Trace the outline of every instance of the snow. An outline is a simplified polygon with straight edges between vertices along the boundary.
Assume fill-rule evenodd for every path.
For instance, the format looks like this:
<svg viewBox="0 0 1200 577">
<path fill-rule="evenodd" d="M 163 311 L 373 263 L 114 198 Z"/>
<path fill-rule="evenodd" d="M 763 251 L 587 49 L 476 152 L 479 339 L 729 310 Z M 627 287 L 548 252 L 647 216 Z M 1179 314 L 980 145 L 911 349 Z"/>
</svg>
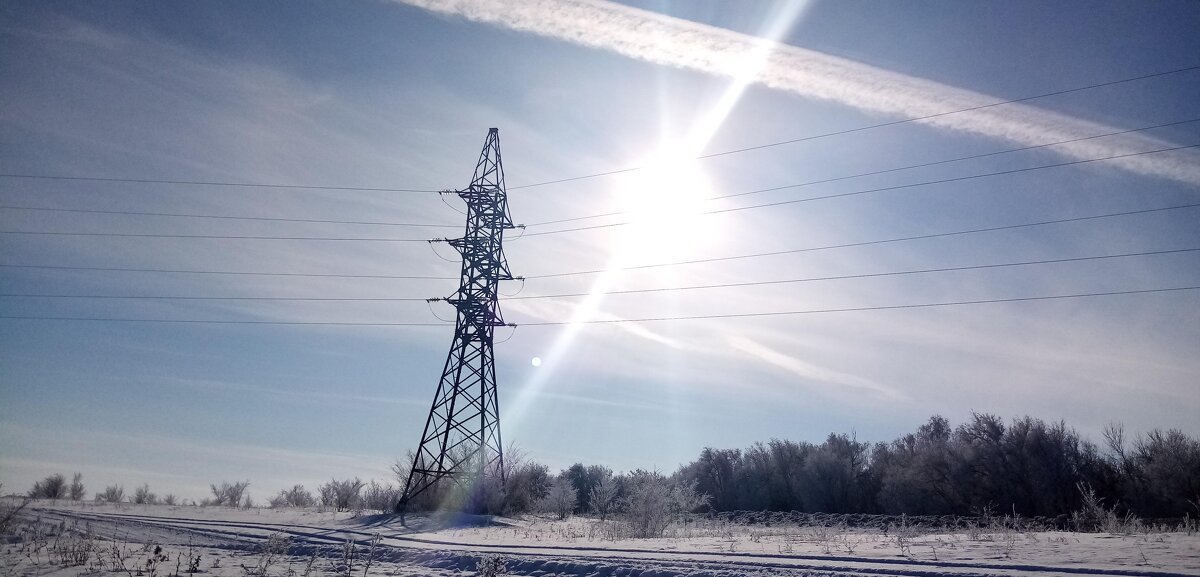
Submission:
<svg viewBox="0 0 1200 577">
<path fill-rule="evenodd" d="M 1156 528 L 1128 535 L 1014 531 L 999 525 L 972 531 L 919 532 L 913 529 L 851 529 L 828 527 L 742 525 L 701 519 L 672 526 L 660 539 L 624 538 L 615 523 L 577 517 L 562 521 L 533 516 L 517 519 L 464 516 L 408 517 L 408 527 L 391 515 L 359 515 L 307 509 L 235 509 L 220 507 L 121 506 L 92 503 L 37 502 L 21 513 L 24 521 L 36 521 L 46 534 L 38 537 L 26 523 L 24 538 L 1 545 L 0 577 L 69 577 L 110 574 L 138 577 L 133 566 L 142 568 L 143 577 L 186 576 L 187 560 L 201 555 L 200 574 L 206 577 L 326 577 L 342 575 L 385 576 L 475 574 L 481 560 L 501 555 L 508 575 L 631 576 L 635 577 L 832 574 L 934 576 L 1109 575 L 1164 577 L 1200 574 L 1200 534 Z M 81 566 L 65 566 L 54 551 L 83 540 L 92 535 L 93 559 Z M 127 573 L 113 567 L 114 550 L 128 553 Z M 153 576 L 145 565 L 160 546 L 166 559 L 155 564 Z"/>
</svg>

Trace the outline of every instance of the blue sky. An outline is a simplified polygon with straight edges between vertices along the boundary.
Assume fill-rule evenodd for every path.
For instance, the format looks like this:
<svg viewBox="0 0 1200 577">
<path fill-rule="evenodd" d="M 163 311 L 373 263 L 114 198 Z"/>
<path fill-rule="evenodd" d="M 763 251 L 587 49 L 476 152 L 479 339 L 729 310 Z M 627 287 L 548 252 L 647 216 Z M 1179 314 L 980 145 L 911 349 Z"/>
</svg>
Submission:
<svg viewBox="0 0 1200 577">
<path fill-rule="evenodd" d="M 0 173 L 424 189 L 465 187 L 488 128 L 499 126 L 513 220 L 532 223 L 619 211 L 633 215 L 533 227 L 506 245 L 513 274 L 531 276 L 835 245 L 1200 203 L 1200 156 L 1192 149 L 710 215 L 699 213 L 1198 144 L 1200 122 L 711 202 L 699 198 L 828 179 L 1200 118 L 1200 71 L 1184 72 L 959 114 L 618 175 L 529 188 L 518 186 L 647 164 L 660 156 L 682 157 L 738 149 L 1198 65 L 1200 8 L 1193 3 L 979 3 L 449 2 L 402 2 L 194 3 L 8 2 L 0 13 Z M 1112 420 L 1138 431 L 1169 426 L 1200 435 L 1200 291 L 952 307 L 662 322 L 520 327 L 496 348 L 504 437 L 554 469 L 578 462 L 671 470 L 706 446 L 738 447 L 774 437 L 817 441 L 832 430 L 887 441 L 939 412 L 957 423 L 974 411 L 1065 420 L 1093 439 Z M 132 323 L 0 319 L 0 483 L 20 491 L 47 473 L 82 471 L 91 491 L 119 482 L 199 498 L 210 481 L 248 479 L 260 499 L 289 484 L 355 475 L 384 479 L 390 462 L 416 443 L 453 332 L 450 326 L 406 327 Z M 440 228 L 254 221 L 0 209 L 0 231 L 420 239 L 457 234 L 462 216 L 430 193 L 225 187 L 1 178 L 0 204 L 8 206 L 448 225 Z M 525 323 L 849 308 L 1200 286 L 1200 252 L 1183 252 L 1042 265 L 704 290 L 501 301 L 508 321 Z M 1196 208 L 992 232 L 689 265 L 534 279 L 506 288 L 518 297 L 862 274 L 1200 248 Z M 456 277 L 455 254 L 420 242 L 254 240 L 0 234 L 0 264 L 222 271 Z M 457 281 L 60 270 L 6 267 L 0 270 L 2 294 L 383 298 L 446 296 Z M 343 322 L 438 322 L 422 302 L 60 299 L 0 296 L 0 316 Z M 544 235 L 532 234 L 627 219 L 641 224 Z"/>
</svg>

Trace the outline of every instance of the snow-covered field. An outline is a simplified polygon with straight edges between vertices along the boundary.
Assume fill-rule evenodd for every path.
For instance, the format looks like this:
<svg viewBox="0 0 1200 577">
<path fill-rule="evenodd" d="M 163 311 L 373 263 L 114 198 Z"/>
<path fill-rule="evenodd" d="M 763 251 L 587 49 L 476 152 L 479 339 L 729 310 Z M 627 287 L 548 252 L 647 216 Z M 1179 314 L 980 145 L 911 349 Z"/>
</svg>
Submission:
<svg viewBox="0 0 1200 577">
<path fill-rule="evenodd" d="M 613 524 L 583 517 L 554 522 L 545 518 L 409 517 L 407 527 L 391 516 L 367 516 L 299 509 L 232 509 L 220 507 L 118 506 L 87 503 L 33 503 L 22 512 L 22 535 L 0 545 L 0 577 L 107 575 L 131 577 L 186 577 L 191 572 L 206 577 L 361 577 L 486 574 L 486 564 L 502 560 L 504 574 L 549 576 L 800 575 L 828 574 L 934 576 L 1098 575 L 1155 576 L 1200 575 L 1200 533 L 1148 531 L 1125 535 L 1014 531 L 999 526 L 966 532 L 824 528 L 789 525 L 738 525 L 700 520 L 671 527 L 661 539 L 622 539 Z"/>
</svg>

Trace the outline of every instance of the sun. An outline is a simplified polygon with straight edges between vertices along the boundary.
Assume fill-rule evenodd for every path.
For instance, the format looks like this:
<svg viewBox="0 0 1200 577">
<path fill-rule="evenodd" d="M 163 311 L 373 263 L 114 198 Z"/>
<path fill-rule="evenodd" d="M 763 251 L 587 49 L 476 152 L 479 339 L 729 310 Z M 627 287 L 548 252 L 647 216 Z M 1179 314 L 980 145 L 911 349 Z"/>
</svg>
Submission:
<svg viewBox="0 0 1200 577">
<path fill-rule="evenodd" d="M 638 165 L 643 168 L 624 175 L 617 184 L 616 195 L 618 210 L 622 211 L 622 220 L 628 223 L 620 228 L 615 257 L 619 266 L 631 266 L 685 259 L 701 252 L 715 240 L 715 231 L 711 229 L 713 218 L 705 219 L 702 214 L 708 207 L 706 201 L 713 194 L 710 181 L 699 162 L 683 148 L 667 148 L 650 155 Z"/>
</svg>

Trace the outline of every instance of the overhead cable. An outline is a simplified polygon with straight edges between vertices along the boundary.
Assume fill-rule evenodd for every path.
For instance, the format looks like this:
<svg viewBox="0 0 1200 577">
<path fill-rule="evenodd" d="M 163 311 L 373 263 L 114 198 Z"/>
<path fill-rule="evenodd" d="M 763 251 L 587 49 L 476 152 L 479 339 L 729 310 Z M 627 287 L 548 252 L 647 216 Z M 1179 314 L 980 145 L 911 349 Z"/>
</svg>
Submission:
<svg viewBox="0 0 1200 577">
<path fill-rule="evenodd" d="M 858 279 L 1013 267 L 1093 261 L 1100 260 L 1197 252 L 1200 248 L 1184 248 L 1163 250 L 1027 261 L 869 273 L 815 277 L 684 286 L 605 291 L 604 295 L 633 294 L 758 286 L 823 281 Z M 421 297 L 290 297 L 268 296 L 208 296 L 186 295 L 119 295 L 20 293 L 0 294 L 0 298 L 67 299 L 96 300 L 187 300 L 210 301 L 300 301 L 375 302 L 427 302 L 432 299 Z M 593 296 L 592 292 L 521 296 L 505 296 L 505 300 L 534 300 Z"/>
<path fill-rule="evenodd" d="M 1034 222 L 963 230 L 866 241 L 746 254 L 630 266 L 525 276 L 526 279 L 550 278 L 597 274 L 613 271 L 634 270 L 717 262 L 827 250 L 938 238 L 1050 225 L 1176 210 L 1200 207 L 1200 202 L 1164 207 L 1040 221 Z"/>
<path fill-rule="evenodd" d="M 1200 147 L 1200 143 L 1096 158 L 1062 162 L 1052 164 L 971 175 L 861 190 L 759 204 L 695 212 L 695 216 L 734 212 L 846 197 L 947 183 L 1054 168 L 1077 165 Z M 620 222 L 527 233 L 524 237 L 532 237 L 632 225 L 633 221 Z"/>
<path fill-rule="evenodd" d="M 1171 206 L 1040 221 L 894 238 L 793 249 L 639 265 L 606 269 L 595 269 L 524 276 L 525 279 L 551 278 L 597 274 L 613 271 L 634 270 L 707 263 L 874 245 L 983 233 L 1136 215 L 1200 207 L 1200 203 L 1191 203 Z M 396 280 L 458 280 L 458 276 L 359 274 L 284 272 L 278 271 L 242 271 L 185 269 L 50 265 L 0 263 L 0 268 L 92 272 L 114 272 L 137 273 L 285 277 L 314 278 L 342 278 Z"/>
<path fill-rule="evenodd" d="M 894 310 L 1006 303 L 1126 295 L 1198 290 L 1200 286 L 1184 286 L 1178 287 L 1117 291 L 1112 291 L 1054 295 L 956 301 L 877 306 L 758 312 L 633 318 L 597 319 L 577 321 L 548 321 L 524 323 L 515 323 L 519 327 L 556 326 L 584 324 L 610 324 L 715 319 L 746 318 L 851 312 Z"/>
<path fill-rule="evenodd" d="M 0 268 L 11 268 L 80 271 L 186 274 L 267 276 L 327 278 L 393 279 L 412 280 L 458 280 L 458 276 L 396 275 L 319 273 L 272 272 L 254 271 L 226 271 L 182 269 L 107 267 L 44 265 L 12 264 L 0 264 Z"/>
<path fill-rule="evenodd" d="M 785 279 L 779 280 L 752 281 L 714 284 L 604 291 L 603 295 L 638 294 L 643 293 L 666 292 L 771 285 L 823 281 L 857 279 L 961 271 L 1076 262 L 1193 252 L 1200 251 L 1200 248 L 1187 248 L 1165 250 L 1066 258 L 951 267 L 942 267 L 899 271 Z M 505 300 L 529 300 L 582 297 L 593 296 L 592 292 L 513 296 Z"/>
<path fill-rule="evenodd" d="M 876 306 L 816 309 L 658 317 L 602 319 L 575 321 L 544 321 L 525 323 L 511 323 L 507 326 L 527 327 L 572 325 L 581 324 L 608 324 L 763 317 L 928 308 L 1070 299 L 1079 298 L 1175 292 L 1197 290 L 1200 286 L 1183 286 L 1162 288 L 1003 298 Z M 449 323 L 360 322 L 312 321 L 211 320 L 201 319 L 158 319 L 91 317 L 65 317 L 26 315 L 0 315 L 0 319 L 15 320 L 99 322 L 134 323 L 174 323 L 197 324 L 347 326 L 406 327 L 439 327 L 452 326 Z"/>
<path fill-rule="evenodd" d="M 0 319 L 17 320 L 102 322 L 131 323 L 201 324 L 234 325 L 253 325 L 348 326 L 409 327 L 438 327 L 453 326 L 453 323 L 411 322 L 356 322 L 312 321 L 271 321 L 249 320 L 218 320 L 196 319 L 147 319 L 125 318 L 87 317 L 55 317 L 28 315 L 0 315 Z"/>
<path fill-rule="evenodd" d="M 293 184 L 210 181 L 167 179 L 127 178 L 87 176 L 55 175 L 27 174 L 19 173 L 0 173 L 1 178 L 46 180 L 131 183 L 226 187 L 293 189 L 380 192 L 428 193 L 438 193 L 442 191 L 435 189 L 424 189 L 400 188 L 344 186 L 305 185 Z"/>
<path fill-rule="evenodd" d="M 247 216 L 180 213 L 128 211 L 26 206 L 16 205 L 0 205 L 0 209 L 32 211 L 119 215 L 190 218 L 203 219 L 211 219 L 300 223 L 388 226 L 399 227 L 452 228 L 461 228 L 460 224 L 440 224 L 374 221 L 337 220 L 317 219 L 269 217 L 253 217 Z"/>
<path fill-rule="evenodd" d="M 148 238 L 210 239 L 233 240 L 271 240 L 294 241 L 352 241 L 375 242 L 413 242 L 428 243 L 429 239 L 405 239 L 370 237 L 322 237 L 300 236 L 265 236 L 243 235 L 198 235 L 147 233 L 99 233 L 55 231 L 4 231 L 0 230 L 0 234 L 17 235 L 39 235 L 62 236 L 91 237 Z"/>
<path fill-rule="evenodd" d="M 707 201 L 738 197 L 842 181 L 890 173 L 989 157 L 1083 141 L 1197 122 L 1200 118 L 1184 120 L 1072 139 L 996 151 L 910 165 L 803 182 L 799 183 L 752 190 L 743 192 L 711 196 L 698 200 Z M 623 211 L 610 212 L 531 223 L 526 227 L 535 227 L 604 217 L 619 216 L 626 213 Z"/>
</svg>

